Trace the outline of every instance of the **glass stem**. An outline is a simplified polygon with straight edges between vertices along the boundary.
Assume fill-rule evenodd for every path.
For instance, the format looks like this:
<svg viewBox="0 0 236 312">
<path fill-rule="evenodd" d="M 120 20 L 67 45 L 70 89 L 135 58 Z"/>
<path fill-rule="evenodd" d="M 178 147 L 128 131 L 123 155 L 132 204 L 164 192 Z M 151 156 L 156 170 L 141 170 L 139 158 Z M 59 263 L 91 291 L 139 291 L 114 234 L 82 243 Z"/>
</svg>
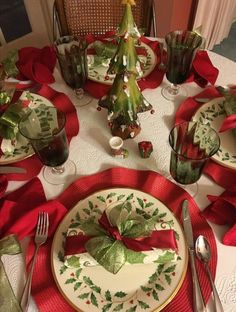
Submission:
<svg viewBox="0 0 236 312">
<path fill-rule="evenodd" d="M 179 92 L 179 86 L 177 84 L 173 84 L 173 82 L 170 86 L 169 91 L 171 95 L 177 95 Z"/>
<path fill-rule="evenodd" d="M 58 174 L 59 175 L 63 173 L 64 173 L 65 169 L 65 167 L 63 166 L 58 166 L 56 167 L 52 167 L 52 173 L 54 174 Z"/>
</svg>

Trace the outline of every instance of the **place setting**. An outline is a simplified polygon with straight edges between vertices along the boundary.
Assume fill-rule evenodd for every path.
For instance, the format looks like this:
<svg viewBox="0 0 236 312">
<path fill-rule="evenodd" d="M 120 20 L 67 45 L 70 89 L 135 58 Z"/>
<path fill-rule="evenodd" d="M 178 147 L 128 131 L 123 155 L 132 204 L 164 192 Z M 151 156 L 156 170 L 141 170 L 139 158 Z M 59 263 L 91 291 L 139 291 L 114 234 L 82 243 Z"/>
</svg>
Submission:
<svg viewBox="0 0 236 312">
<path fill-rule="evenodd" d="M 211 53 L 203 49 L 204 38 L 198 31 L 176 30 L 167 33 L 163 40 L 144 36 L 135 23 L 132 12 L 136 1 L 125 0 L 120 3 L 124 8 L 124 13 L 116 30 L 94 35 L 60 34 L 50 46 L 42 48 L 24 47 L 4 60 L 0 69 L 0 101 L 1 105 L 0 124 L 1 145 L 0 150 L 0 275 L 3 291 L 0 295 L 0 312 L 92 311 L 97 312 L 124 311 L 128 312 L 149 311 L 224 312 L 227 301 L 218 283 L 218 277 L 222 272 L 222 261 L 236 245 L 235 183 L 236 171 L 235 128 L 235 86 L 219 85 L 220 72 L 211 58 Z M 15 181 L 20 181 L 20 187 L 16 187 Z M 225 226 L 221 231 L 215 225 Z M 54 79 L 59 75 L 62 80 Z"/>
<path fill-rule="evenodd" d="M 8 61 L 15 70 L 19 78 L 24 77 L 30 79 L 28 84 L 21 83 L 26 80 L 17 80 L 10 82 L 12 78 L 5 78 L 1 90 L 2 102 L 4 103 L 0 120 L 1 128 L 1 151 L 0 164 L 3 171 L 2 173 L 6 173 L 8 181 L 15 180 L 27 180 L 36 176 L 40 171 L 45 161 L 41 158 L 42 162 L 34 155 L 38 148 L 32 143 L 36 140 L 30 140 L 29 133 L 28 135 L 19 130 L 19 122 L 32 111 L 45 110 L 50 110 L 56 107 L 64 116 L 64 125 L 66 136 L 66 140 L 70 141 L 72 137 L 78 134 L 79 128 L 79 123 L 75 107 L 68 97 L 64 94 L 52 89 L 48 84 L 53 82 L 54 78 L 52 74 L 55 64 L 55 59 L 54 52 L 49 49 L 39 49 L 23 48 L 19 53 L 18 60 L 12 58 Z M 47 60 L 41 63 L 37 60 L 38 55 Z M 5 75 L 12 73 L 6 70 Z M 38 118 L 36 125 L 40 123 Z M 49 119 L 46 114 L 44 118 Z M 49 62 L 53 59 L 53 63 Z M 6 168 L 6 165 L 11 168 Z M 5 67 L 3 65 L 3 72 Z M 54 127 L 57 126 L 57 122 Z"/>
</svg>

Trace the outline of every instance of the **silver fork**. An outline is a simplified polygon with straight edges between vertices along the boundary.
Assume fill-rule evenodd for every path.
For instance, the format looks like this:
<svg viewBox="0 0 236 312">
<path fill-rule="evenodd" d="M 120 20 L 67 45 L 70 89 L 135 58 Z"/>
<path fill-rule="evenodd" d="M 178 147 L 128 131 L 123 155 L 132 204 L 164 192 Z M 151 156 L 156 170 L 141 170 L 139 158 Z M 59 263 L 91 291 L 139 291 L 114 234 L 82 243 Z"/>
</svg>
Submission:
<svg viewBox="0 0 236 312">
<path fill-rule="evenodd" d="M 32 261 L 31 266 L 27 279 L 23 292 L 21 299 L 21 307 L 24 312 L 28 310 L 29 301 L 31 292 L 31 288 L 33 272 L 36 258 L 39 250 L 39 247 L 46 242 L 48 234 L 49 220 L 48 213 L 44 212 L 39 212 L 38 216 L 37 227 L 35 237 L 35 249 Z"/>
</svg>

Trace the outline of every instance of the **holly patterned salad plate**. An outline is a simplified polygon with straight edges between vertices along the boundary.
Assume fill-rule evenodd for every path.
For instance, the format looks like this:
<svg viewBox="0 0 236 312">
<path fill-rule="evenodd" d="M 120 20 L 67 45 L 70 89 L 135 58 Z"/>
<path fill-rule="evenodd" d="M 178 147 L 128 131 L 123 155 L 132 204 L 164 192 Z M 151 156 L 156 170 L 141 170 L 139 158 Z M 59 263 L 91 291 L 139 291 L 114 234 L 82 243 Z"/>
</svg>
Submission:
<svg viewBox="0 0 236 312">
<path fill-rule="evenodd" d="M 107 75 L 108 66 L 109 64 L 109 60 L 107 60 L 106 64 L 97 64 L 90 60 L 91 56 L 88 55 L 88 78 L 93 81 L 98 82 L 109 85 L 112 85 L 115 75 Z M 147 52 L 147 56 L 143 57 L 144 65 L 143 71 L 141 75 L 138 79 L 143 78 L 147 76 L 152 72 L 156 65 L 157 61 L 155 52 L 146 44 L 142 41 L 140 47 L 141 47 L 145 48 Z M 88 47 L 88 49 L 92 48 L 93 47 L 93 43 L 91 43 Z M 139 56 L 141 61 L 143 56 Z"/>
<path fill-rule="evenodd" d="M 17 140 L 13 153 L 8 153 L 6 152 L 0 157 L 0 165 L 4 165 L 14 163 L 22 160 L 33 155 L 35 153 L 34 152 L 30 144 L 27 139 L 23 138 L 19 133 Z M 23 106 L 27 106 L 31 108 L 31 109 L 36 108 L 40 105 L 43 104 L 47 106 L 53 106 L 53 104 L 47 99 L 39 95 L 32 93 L 28 91 L 24 91 L 19 99 L 23 102 Z M 2 151 L 6 151 L 8 149 L 9 144 L 9 140 L 3 139 L 1 141 L 1 149 Z"/>
<path fill-rule="evenodd" d="M 226 116 L 224 109 L 224 97 L 220 97 L 222 98 L 217 98 L 210 101 L 202 105 L 197 111 L 193 117 L 193 121 L 198 121 L 208 125 L 218 132 Z M 236 169 L 236 138 L 231 130 L 219 133 L 220 141 L 220 146 L 219 150 L 212 158 L 213 160 L 222 165 L 228 167 L 232 169 Z"/>
<path fill-rule="evenodd" d="M 182 229 L 178 221 L 172 213 L 162 202 L 148 194 L 137 190 L 126 188 L 111 188 L 113 189 L 103 190 L 89 196 L 78 203 L 65 217 L 60 224 L 55 234 L 52 245 L 51 254 L 51 262 L 54 278 L 61 293 L 71 306 L 77 311 L 101 312 L 118 311 L 126 312 L 139 311 L 160 311 L 174 298 L 181 286 L 186 273 L 188 260 L 188 254 Z M 153 216 L 158 214 L 160 218 L 160 225 L 162 229 L 172 229 L 175 231 L 178 248 L 176 262 L 157 263 L 143 264 L 144 263 L 124 265 L 117 274 L 113 274 L 107 271 L 100 265 L 94 266 L 68 268 L 64 263 L 64 247 L 65 238 L 68 228 L 76 227 L 81 219 L 85 219 L 94 216 L 100 216 L 107 207 L 122 200 L 123 201 L 130 201 L 134 210 L 137 214 Z"/>
</svg>

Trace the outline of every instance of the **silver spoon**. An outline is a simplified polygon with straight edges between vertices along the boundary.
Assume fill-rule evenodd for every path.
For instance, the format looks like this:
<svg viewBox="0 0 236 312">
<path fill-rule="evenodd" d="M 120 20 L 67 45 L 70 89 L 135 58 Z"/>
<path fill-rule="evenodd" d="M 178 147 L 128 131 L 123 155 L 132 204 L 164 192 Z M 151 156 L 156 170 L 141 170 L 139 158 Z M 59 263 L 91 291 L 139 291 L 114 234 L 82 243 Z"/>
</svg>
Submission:
<svg viewBox="0 0 236 312">
<path fill-rule="evenodd" d="M 201 260 L 204 264 L 210 281 L 213 293 L 214 305 L 214 311 L 217 312 L 224 312 L 220 299 L 213 280 L 211 272 L 209 268 L 208 264 L 211 258 L 211 252 L 209 243 L 205 237 L 201 235 L 197 238 L 196 242 L 195 247 L 196 254 L 199 260 Z"/>
</svg>

